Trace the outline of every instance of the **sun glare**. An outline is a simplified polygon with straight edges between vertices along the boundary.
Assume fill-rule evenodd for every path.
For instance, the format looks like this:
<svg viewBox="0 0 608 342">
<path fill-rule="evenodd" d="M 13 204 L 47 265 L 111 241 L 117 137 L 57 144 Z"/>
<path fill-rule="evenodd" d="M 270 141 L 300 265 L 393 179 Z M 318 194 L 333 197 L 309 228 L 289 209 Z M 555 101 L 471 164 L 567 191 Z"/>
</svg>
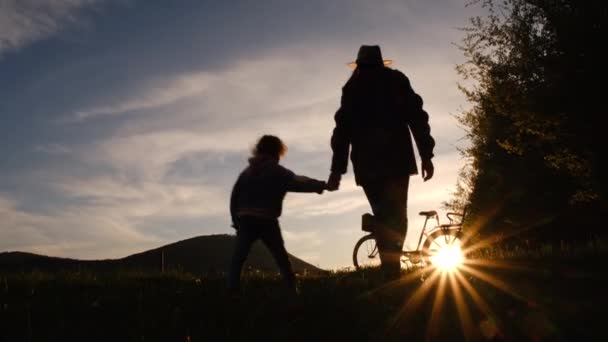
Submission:
<svg viewBox="0 0 608 342">
<path fill-rule="evenodd" d="M 439 269 L 443 271 L 454 271 L 461 265 L 463 261 L 463 257 L 462 252 L 460 246 L 455 245 L 451 246 L 445 246 L 438 250 L 437 254 L 431 258 L 432 263 Z"/>
</svg>

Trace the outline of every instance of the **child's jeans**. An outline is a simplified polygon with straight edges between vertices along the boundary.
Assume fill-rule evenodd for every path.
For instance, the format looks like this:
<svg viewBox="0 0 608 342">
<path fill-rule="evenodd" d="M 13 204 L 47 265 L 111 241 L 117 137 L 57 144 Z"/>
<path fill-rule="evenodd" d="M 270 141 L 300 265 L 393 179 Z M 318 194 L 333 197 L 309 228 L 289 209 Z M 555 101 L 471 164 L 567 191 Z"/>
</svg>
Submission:
<svg viewBox="0 0 608 342">
<path fill-rule="evenodd" d="M 243 265 L 250 251 L 252 245 L 257 239 L 261 239 L 268 249 L 274 258 L 283 277 L 290 289 L 295 289 L 295 277 L 288 256 L 281 233 L 279 224 L 277 219 L 270 219 L 255 217 L 241 217 L 239 220 L 239 226 L 237 232 L 237 237 L 228 280 L 228 286 L 231 291 L 236 291 L 240 290 L 240 276 Z"/>
</svg>

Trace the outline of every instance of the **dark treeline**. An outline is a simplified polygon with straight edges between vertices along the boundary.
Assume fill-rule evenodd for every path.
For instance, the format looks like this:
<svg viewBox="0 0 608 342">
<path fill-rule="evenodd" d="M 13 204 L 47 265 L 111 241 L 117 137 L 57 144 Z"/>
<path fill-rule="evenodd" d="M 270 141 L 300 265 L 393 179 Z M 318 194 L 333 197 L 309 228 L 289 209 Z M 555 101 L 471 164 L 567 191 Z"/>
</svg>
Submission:
<svg viewBox="0 0 608 342">
<path fill-rule="evenodd" d="M 540 237 L 554 241 L 588 240 L 605 233 L 606 193 L 606 138 L 608 134 L 604 121 L 606 109 L 606 71 L 604 46 L 607 39 L 608 5 L 605 1 L 587 0 L 483 0 L 469 3 L 473 6 L 482 6 L 488 11 L 486 16 L 472 18 L 460 46 L 467 60 L 456 68 L 465 81 L 461 88 L 473 106 L 459 115 L 460 122 L 465 126 L 471 144 L 462 150 L 469 163 L 462 171 L 456 196 L 449 206 L 468 205 L 471 226 L 480 232 L 497 236 Z"/>
</svg>

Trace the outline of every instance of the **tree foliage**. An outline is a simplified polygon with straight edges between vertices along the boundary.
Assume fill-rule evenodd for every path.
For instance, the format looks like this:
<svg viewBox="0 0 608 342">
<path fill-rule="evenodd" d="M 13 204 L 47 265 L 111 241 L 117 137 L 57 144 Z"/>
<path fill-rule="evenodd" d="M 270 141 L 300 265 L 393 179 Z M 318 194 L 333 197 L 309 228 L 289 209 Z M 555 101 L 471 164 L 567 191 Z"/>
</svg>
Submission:
<svg viewBox="0 0 608 342">
<path fill-rule="evenodd" d="M 602 115 L 605 111 L 603 91 L 606 73 L 602 49 L 607 36 L 607 5 L 602 1 L 556 0 L 486 0 L 469 3 L 486 8 L 487 16 L 471 18 L 469 27 L 463 28 L 465 35 L 459 46 L 467 60 L 456 68 L 469 87 L 460 87 L 472 105 L 471 109 L 461 113 L 458 118 L 465 127 L 471 144 L 463 152 L 470 162 L 462 173 L 460 182 L 470 186 L 458 188 L 454 203 L 468 202 L 470 218 L 482 222 L 486 231 L 509 233 L 536 226 L 551 226 L 554 232 L 568 230 L 555 225 L 564 226 L 573 217 L 584 214 L 587 219 L 606 208 L 606 156 Z"/>
</svg>

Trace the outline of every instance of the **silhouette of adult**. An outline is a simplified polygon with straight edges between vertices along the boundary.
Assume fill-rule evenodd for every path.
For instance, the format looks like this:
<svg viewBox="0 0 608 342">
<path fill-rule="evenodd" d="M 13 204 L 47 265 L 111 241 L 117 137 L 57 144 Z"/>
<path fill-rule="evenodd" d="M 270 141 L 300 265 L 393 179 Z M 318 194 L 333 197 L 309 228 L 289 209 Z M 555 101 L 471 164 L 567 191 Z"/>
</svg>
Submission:
<svg viewBox="0 0 608 342">
<path fill-rule="evenodd" d="M 362 45 L 359 50 L 356 62 L 350 63 L 355 69 L 352 75 L 343 87 L 340 107 L 335 114 L 335 126 L 331 140 L 331 145 L 333 152 L 331 171 L 328 181 L 328 190 L 334 191 L 339 188 L 341 177 L 347 170 L 349 149 L 356 183 L 363 188 L 375 217 L 380 224 L 376 232 L 377 245 L 379 249 L 382 269 L 388 278 L 398 277 L 400 273 L 400 256 L 407 229 L 407 201 L 410 175 L 418 173 L 410 131 L 416 143 L 421 160 L 422 176 L 425 182 L 433 177 L 434 169 L 432 161 L 435 142 L 430 134 L 429 115 L 424 111 L 422 98 L 414 92 L 407 77 L 402 72 L 388 67 L 393 61 L 383 60 L 379 46 Z"/>
</svg>

